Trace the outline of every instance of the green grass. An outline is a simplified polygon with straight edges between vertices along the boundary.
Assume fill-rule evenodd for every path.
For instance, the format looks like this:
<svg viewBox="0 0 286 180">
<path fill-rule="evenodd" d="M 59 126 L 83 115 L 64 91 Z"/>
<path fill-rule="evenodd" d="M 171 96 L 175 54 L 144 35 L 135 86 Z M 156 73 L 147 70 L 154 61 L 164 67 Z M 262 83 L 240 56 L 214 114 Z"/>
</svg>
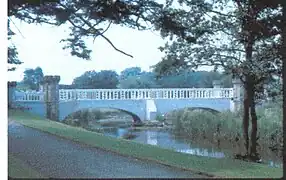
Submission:
<svg viewBox="0 0 286 180">
<path fill-rule="evenodd" d="M 264 177 L 277 178 L 282 177 L 282 168 L 271 168 L 262 164 L 250 163 L 233 159 L 219 159 L 186 154 L 173 151 L 168 149 L 164 149 L 159 147 L 146 144 L 142 144 L 126 140 L 109 137 L 93 132 L 88 131 L 81 128 L 73 127 L 57 122 L 52 121 L 19 111 L 9 111 L 9 118 L 23 125 L 56 135 L 65 138 L 88 145 L 117 153 L 122 155 L 134 157 L 138 159 L 141 159 L 153 161 L 170 166 L 193 171 L 193 172 L 206 174 L 217 177 Z"/>
<path fill-rule="evenodd" d="M 14 178 L 44 178 L 44 176 L 39 173 L 25 163 L 19 159 L 12 155 L 8 155 L 8 176 Z"/>
</svg>

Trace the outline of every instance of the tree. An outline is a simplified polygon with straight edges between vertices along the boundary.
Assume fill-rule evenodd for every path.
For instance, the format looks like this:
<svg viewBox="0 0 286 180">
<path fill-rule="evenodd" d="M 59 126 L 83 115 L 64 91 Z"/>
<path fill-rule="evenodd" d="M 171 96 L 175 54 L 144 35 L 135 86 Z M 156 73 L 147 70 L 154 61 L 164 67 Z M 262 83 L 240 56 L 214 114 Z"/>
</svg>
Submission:
<svg viewBox="0 0 286 180">
<path fill-rule="evenodd" d="M 279 53 L 280 45 L 279 35 L 281 32 L 281 23 L 279 23 L 281 18 L 277 4 L 269 1 L 267 5 L 263 5 L 261 1 L 253 0 L 238 0 L 228 1 L 232 3 L 221 0 L 211 2 L 207 1 L 183 0 L 179 3 L 186 5 L 191 10 L 190 13 L 183 13 L 179 10 L 173 10 L 173 17 L 181 24 L 190 24 L 189 28 L 185 30 L 185 34 L 190 34 L 195 38 L 191 41 L 183 37 L 176 38 L 171 44 L 167 43 L 164 47 L 160 47 L 161 50 L 166 52 L 165 58 L 155 66 L 155 71 L 160 74 L 175 71 L 180 71 L 180 69 L 195 68 L 202 65 L 214 66 L 216 69 L 221 67 L 229 73 L 236 77 L 240 78 L 244 85 L 245 92 L 244 95 L 244 111 L 243 126 L 245 142 L 246 155 L 257 157 L 256 147 L 257 133 L 257 118 L 255 108 L 255 98 L 264 83 L 268 81 L 272 76 L 281 74 L 281 59 Z M 249 153 L 249 138 L 248 134 L 249 124 L 249 114 L 250 112 L 252 121 L 251 144 Z M 161 34 L 165 37 L 170 34 Z M 222 35 L 225 39 L 221 40 Z"/>
<path fill-rule="evenodd" d="M 18 65 L 23 63 L 19 60 L 18 56 L 18 52 L 14 44 L 12 42 L 8 47 L 8 64 L 13 65 Z M 8 39 L 11 43 L 12 36 L 16 34 L 11 30 L 10 25 L 10 21 L 8 18 Z M 12 68 L 8 68 L 8 71 L 13 71 L 17 68 L 15 67 L 10 67 Z"/>
<path fill-rule="evenodd" d="M 29 23 L 40 23 L 49 24 L 55 26 L 68 25 L 70 29 L 70 37 L 62 40 L 66 45 L 62 48 L 71 50 L 71 55 L 86 59 L 90 59 L 90 53 L 93 51 L 85 45 L 84 39 L 90 37 L 96 38 L 97 37 L 102 37 L 117 51 L 133 58 L 133 56 L 117 48 L 104 34 L 109 29 L 112 24 L 119 24 L 126 27 L 135 28 L 139 30 L 145 30 L 150 28 L 145 25 L 146 23 L 152 23 L 158 20 L 158 14 L 163 10 L 163 5 L 153 0 L 143 0 L 145 1 L 137 0 L 132 1 L 124 0 L 100 0 L 96 1 L 90 0 L 44 0 L 40 1 L 24 0 L 19 1 L 15 0 L 8 0 L 8 14 L 9 18 L 16 18 Z"/>
<path fill-rule="evenodd" d="M 115 89 L 117 86 L 119 82 L 118 79 L 118 75 L 115 71 L 109 70 L 103 70 L 99 72 L 93 71 L 87 71 L 82 75 L 74 79 L 72 85 L 74 88 L 85 89 Z"/>
<path fill-rule="evenodd" d="M 130 76 L 137 76 L 141 75 L 142 71 L 140 67 L 129 67 L 131 68 L 127 68 L 122 71 L 121 71 L 120 75 L 120 79 L 125 79 Z"/>
<path fill-rule="evenodd" d="M 160 84 L 159 86 L 156 81 L 155 76 L 152 72 L 142 72 L 139 74 L 138 72 L 140 71 L 133 71 L 131 72 L 136 72 L 135 74 L 133 73 L 126 76 L 121 74 L 120 82 L 119 84 L 119 88 L 127 89 L 131 89 L 154 88 L 160 88 Z M 128 71 L 123 71 L 126 72 Z M 127 78 L 122 78 L 125 77 Z"/>
<path fill-rule="evenodd" d="M 39 67 L 34 68 L 36 69 L 26 69 L 24 72 L 24 77 L 22 81 L 23 84 L 28 86 L 31 90 L 35 90 L 38 91 L 40 87 L 41 82 L 42 83 L 44 76 L 42 69 Z"/>
</svg>

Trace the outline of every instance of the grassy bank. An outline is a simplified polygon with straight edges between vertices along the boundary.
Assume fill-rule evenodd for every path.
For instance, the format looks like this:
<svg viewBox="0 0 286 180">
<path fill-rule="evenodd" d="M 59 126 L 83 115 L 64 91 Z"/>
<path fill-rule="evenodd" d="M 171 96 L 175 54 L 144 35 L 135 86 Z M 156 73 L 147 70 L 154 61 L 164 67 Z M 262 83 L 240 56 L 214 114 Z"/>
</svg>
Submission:
<svg viewBox="0 0 286 180">
<path fill-rule="evenodd" d="M 167 121 L 172 121 L 174 127 L 174 131 L 178 134 L 182 135 L 191 139 L 195 137 L 196 140 L 202 140 L 211 142 L 215 144 L 219 142 L 226 142 L 230 145 L 243 147 L 242 118 L 241 113 L 224 112 L 216 114 L 210 112 L 202 111 L 194 111 L 187 109 L 182 110 L 174 111 L 167 116 Z M 270 105 L 267 107 L 257 109 L 258 123 L 258 137 L 259 151 L 264 151 L 266 150 L 276 152 L 282 152 L 283 144 L 282 112 L 282 107 L 278 105 L 276 106 Z"/>
<path fill-rule="evenodd" d="M 14 178 L 44 178 L 44 176 L 40 174 L 40 173 L 36 171 L 28 165 L 19 159 L 12 155 L 8 155 L 8 176 Z"/>
<path fill-rule="evenodd" d="M 153 161 L 170 166 L 191 170 L 195 172 L 199 172 L 215 176 L 228 177 L 282 177 L 282 169 L 278 168 L 270 168 L 265 165 L 245 162 L 231 159 L 218 159 L 198 156 L 181 153 L 166 149 L 158 148 L 160 147 L 144 144 L 142 144 L 130 141 L 105 136 L 97 133 L 88 131 L 81 128 L 73 127 L 60 123 L 43 119 L 33 115 L 19 111 L 9 111 L 9 117 L 15 121 L 29 127 L 35 128 L 55 135 L 88 145 L 117 153 L 122 155 L 134 157 L 138 159 L 143 159 Z"/>
</svg>

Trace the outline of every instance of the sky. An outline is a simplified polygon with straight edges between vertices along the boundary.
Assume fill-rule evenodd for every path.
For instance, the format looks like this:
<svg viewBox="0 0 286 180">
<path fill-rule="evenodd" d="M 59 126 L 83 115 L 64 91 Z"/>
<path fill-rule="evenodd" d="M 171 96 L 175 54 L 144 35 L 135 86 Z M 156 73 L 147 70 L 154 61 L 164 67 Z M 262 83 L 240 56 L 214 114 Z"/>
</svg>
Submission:
<svg viewBox="0 0 286 180">
<path fill-rule="evenodd" d="M 61 75 L 61 84 L 68 84 L 72 83 L 73 79 L 78 76 L 89 70 L 93 70 L 97 71 L 104 70 L 114 70 L 119 73 L 126 68 L 136 66 L 148 71 L 150 67 L 160 61 L 164 54 L 158 50 L 158 46 L 162 46 L 166 43 L 160 36 L 159 32 L 144 31 L 140 31 L 116 25 L 112 25 L 105 35 L 110 39 L 117 48 L 126 52 L 134 56 L 134 58 L 131 58 L 116 51 L 102 38 L 98 37 L 93 44 L 93 39 L 87 40 L 87 46 L 93 50 L 91 60 L 87 61 L 70 55 L 69 50 L 64 50 L 61 48 L 65 45 L 59 41 L 67 36 L 68 33 L 66 27 L 55 27 L 44 25 L 27 24 L 23 22 L 13 19 L 14 24 L 11 23 L 13 30 L 16 34 L 12 40 L 18 50 L 20 60 L 25 62 L 17 67 L 16 71 L 7 73 L 9 81 L 19 81 L 23 79 L 23 73 L 26 68 L 35 68 L 39 66 L 43 69 L 44 75 Z"/>
</svg>

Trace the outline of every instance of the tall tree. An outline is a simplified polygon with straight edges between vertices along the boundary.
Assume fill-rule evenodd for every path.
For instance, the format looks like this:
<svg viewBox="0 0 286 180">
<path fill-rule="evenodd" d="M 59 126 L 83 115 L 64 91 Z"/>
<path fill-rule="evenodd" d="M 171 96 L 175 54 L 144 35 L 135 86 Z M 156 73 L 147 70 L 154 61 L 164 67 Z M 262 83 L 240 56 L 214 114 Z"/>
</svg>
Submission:
<svg viewBox="0 0 286 180">
<path fill-rule="evenodd" d="M 31 90 L 35 90 L 38 91 L 40 87 L 41 82 L 43 81 L 44 75 L 42 69 L 39 67 L 34 68 L 36 69 L 26 69 L 24 72 L 24 77 L 22 81 L 23 84 L 28 86 Z"/>
<path fill-rule="evenodd" d="M 129 67 L 131 68 L 127 68 L 122 71 L 121 71 L 120 75 L 120 79 L 125 79 L 129 77 L 130 76 L 137 76 L 141 75 L 142 71 L 143 70 L 139 67 Z"/>
<path fill-rule="evenodd" d="M 93 71 L 88 71 L 73 80 L 72 86 L 76 88 L 85 89 L 112 89 L 116 88 L 119 82 L 118 80 L 118 76 L 116 72 L 111 70 L 103 70 L 99 72 Z"/>
<path fill-rule="evenodd" d="M 121 76 L 119 86 L 119 88 L 129 89 L 133 89 L 150 88 L 158 88 L 162 87 L 158 84 L 157 83 L 155 75 L 151 72 L 144 72 L 144 71 L 137 74 L 130 75 L 125 78 L 122 77 L 122 73 Z"/>
<path fill-rule="evenodd" d="M 173 42 L 165 44 L 165 47 L 160 47 L 161 50 L 166 52 L 165 58 L 155 66 L 155 72 L 162 73 L 172 71 L 177 71 L 183 68 L 196 68 L 202 65 L 214 66 L 216 68 L 222 67 L 234 76 L 239 77 L 244 84 L 245 93 L 244 94 L 244 112 L 243 125 L 246 155 L 257 156 L 256 148 L 257 130 L 257 119 L 255 109 L 255 96 L 258 90 L 262 87 L 261 84 L 265 83 L 273 75 L 281 75 L 281 59 L 278 52 L 279 46 L 279 35 L 281 32 L 281 23 L 279 23 L 281 16 L 277 5 L 270 3 L 266 6 L 262 4 L 257 0 L 238 0 L 226 1 L 222 0 L 210 1 L 183 0 L 179 2 L 186 6 L 191 12 L 182 14 L 177 8 L 172 15 L 181 24 L 190 24 L 189 28 L 185 30 L 185 34 L 191 34 L 194 39 L 190 40 L 183 37 L 176 38 Z M 251 115 L 252 122 L 251 147 L 249 150 L 249 138 L 248 134 L 249 122 L 249 112 Z M 164 36 L 170 35 L 168 34 L 161 34 Z"/>
</svg>

